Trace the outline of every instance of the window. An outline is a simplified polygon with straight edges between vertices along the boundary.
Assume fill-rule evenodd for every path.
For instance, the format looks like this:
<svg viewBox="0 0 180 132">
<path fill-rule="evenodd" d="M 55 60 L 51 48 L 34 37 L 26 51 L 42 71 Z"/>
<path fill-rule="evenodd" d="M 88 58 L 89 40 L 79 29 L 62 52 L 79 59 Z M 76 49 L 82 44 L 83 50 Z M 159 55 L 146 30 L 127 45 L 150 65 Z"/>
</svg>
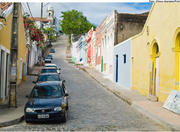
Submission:
<svg viewBox="0 0 180 132">
<path fill-rule="evenodd" d="M 123 56 L 124 60 L 123 58 L 124 61 L 124 65 L 126 62 L 126 54 L 124 54 Z"/>
</svg>

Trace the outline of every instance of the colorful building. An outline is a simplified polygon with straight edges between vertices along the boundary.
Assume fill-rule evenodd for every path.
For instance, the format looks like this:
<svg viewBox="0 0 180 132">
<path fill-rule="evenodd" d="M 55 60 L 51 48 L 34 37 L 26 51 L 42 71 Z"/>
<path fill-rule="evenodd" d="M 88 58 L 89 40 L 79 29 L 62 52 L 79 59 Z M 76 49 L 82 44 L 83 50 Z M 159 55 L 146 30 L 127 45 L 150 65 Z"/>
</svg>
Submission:
<svg viewBox="0 0 180 132">
<path fill-rule="evenodd" d="M 97 70 L 102 72 L 103 70 L 103 59 L 101 55 L 102 53 L 101 49 L 102 39 L 101 29 L 101 25 L 97 27 L 96 30 L 96 35 L 95 48 L 96 52 L 95 50 L 96 54 L 95 57 L 96 55 L 95 59 L 96 57 L 96 68 Z"/>
<path fill-rule="evenodd" d="M 96 40 L 96 33 L 94 30 L 92 35 L 91 42 L 91 65 L 89 65 L 93 68 L 95 68 L 96 60 L 96 55 L 95 57 L 96 53 L 95 46 L 96 42 L 95 44 Z"/>
<path fill-rule="evenodd" d="M 11 3 L 0 3 L 0 7 L 3 12 L 1 15 L 4 14 L 4 18 L 7 20 L 1 19 L 0 18 L 0 22 L 3 23 L 4 26 L 1 28 L 0 33 L 0 104 L 1 104 L 5 103 L 8 99 L 9 95 L 8 91 L 9 91 L 8 87 L 9 87 L 9 78 L 10 60 L 10 55 L 11 39 L 12 21 L 12 16 L 13 4 Z M 18 86 L 20 84 L 22 79 L 23 79 L 23 70 L 25 70 L 26 59 L 27 51 L 26 45 L 24 25 L 23 20 L 22 12 L 22 8 L 20 5 L 19 10 L 18 29 L 18 55 L 17 66 L 18 71 L 17 78 L 17 82 Z"/>
<path fill-rule="evenodd" d="M 155 100 L 159 100 L 160 102 L 164 102 L 168 96 L 171 90 L 178 90 L 179 92 L 180 86 L 180 64 L 179 60 L 180 56 L 180 13 L 179 15 L 180 9 L 180 4 L 175 2 L 171 3 L 168 2 L 158 3 L 154 3 L 148 17 L 142 32 L 132 38 L 132 89 L 136 90 L 140 93 L 145 96 L 149 96 L 149 98 Z"/>
<path fill-rule="evenodd" d="M 90 64 L 92 60 L 91 59 L 91 51 L 92 53 L 91 49 L 92 45 L 91 47 L 91 40 L 93 33 L 93 28 L 92 28 L 88 31 L 87 44 L 88 48 L 87 49 L 87 64 L 89 65 Z"/>
<path fill-rule="evenodd" d="M 114 64 L 113 67 L 114 71 L 113 72 L 113 78 L 114 82 L 118 83 L 121 86 L 128 89 L 131 89 L 131 38 L 128 38 L 130 39 L 124 41 L 120 43 L 114 47 L 113 64 Z"/>
</svg>

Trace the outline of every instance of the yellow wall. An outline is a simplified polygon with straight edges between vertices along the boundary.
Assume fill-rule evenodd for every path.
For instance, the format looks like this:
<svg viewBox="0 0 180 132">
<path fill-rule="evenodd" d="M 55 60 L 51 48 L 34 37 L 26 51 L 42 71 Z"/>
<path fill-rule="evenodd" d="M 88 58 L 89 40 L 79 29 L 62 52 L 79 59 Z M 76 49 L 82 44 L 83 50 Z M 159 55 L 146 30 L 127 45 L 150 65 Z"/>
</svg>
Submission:
<svg viewBox="0 0 180 132">
<path fill-rule="evenodd" d="M 11 27 L 12 19 L 12 14 L 10 14 L 6 19 L 6 21 L 5 21 L 2 19 L 0 19 L 1 22 L 5 25 L 0 31 L 0 45 L 2 45 L 9 50 L 10 50 L 11 36 L 10 32 L 11 34 L 11 29 L 12 25 Z"/>
<path fill-rule="evenodd" d="M 22 10 L 20 6 L 19 11 L 19 25 L 18 29 L 19 27 L 18 38 L 18 77 L 17 84 L 20 84 L 21 80 L 19 79 L 20 65 L 20 58 L 22 58 L 22 62 L 26 62 L 26 51 L 27 51 L 25 39 L 25 34 L 24 30 L 23 17 L 21 11 Z M 4 21 L 0 19 L 1 21 L 2 22 L 3 22 L 5 26 L 0 30 L 0 45 L 2 45 L 8 49 L 10 52 L 11 38 L 11 32 L 12 28 L 11 30 L 12 24 L 12 13 L 10 13 L 10 14 L 6 19 L 6 21 Z"/>
<path fill-rule="evenodd" d="M 159 55 L 159 86 L 158 97 L 159 101 L 164 102 L 169 94 L 171 90 L 175 89 L 175 84 L 178 84 L 178 82 L 175 83 L 177 70 L 175 73 L 175 60 L 175 53 L 173 49 L 175 48 L 175 35 L 177 31 L 180 26 L 180 3 L 177 3 L 164 2 L 160 3 L 154 3 L 147 20 L 142 32 L 132 38 L 132 58 L 133 56 L 132 63 L 132 89 L 134 89 L 146 96 L 149 94 L 150 80 L 150 74 L 152 62 L 152 46 L 154 42 L 158 42 L 157 43 L 159 47 L 160 54 Z M 149 36 L 148 34 L 147 32 L 149 32 Z"/>
<path fill-rule="evenodd" d="M 20 74 L 19 76 L 20 70 L 20 58 L 22 58 L 22 62 L 26 62 L 26 53 L 27 51 L 25 37 L 25 32 L 24 27 L 23 18 L 21 10 L 22 10 L 20 6 L 19 17 L 19 25 L 18 29 L 19 27 L 18 40 L 18 84 L 20 84 L 21 80 L 19 78 Z M 23 64 L 22 67 L 23 69 Z M 23 71 L 22 72 L 23 74 Z"/>
</svg>

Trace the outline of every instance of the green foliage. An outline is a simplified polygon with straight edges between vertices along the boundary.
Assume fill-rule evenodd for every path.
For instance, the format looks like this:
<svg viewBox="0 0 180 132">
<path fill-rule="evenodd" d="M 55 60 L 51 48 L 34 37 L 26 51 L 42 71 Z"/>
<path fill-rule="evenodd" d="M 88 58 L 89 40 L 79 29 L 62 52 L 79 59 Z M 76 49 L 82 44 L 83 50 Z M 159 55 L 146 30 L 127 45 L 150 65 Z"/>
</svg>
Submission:
<svg viewBox="0 0 180 132">
<path fill-rule="evenodd" d="M 43 28 L 43 31 L 47 36 L 49 40 L 54 41 L 56 40 L 56 32 L 53 28 L 47 27 L 48 28 Z"/>
<path fill-rule="evenodd" d="M 63 18 L 61 22 L 61 24 L 62 32 L 69 35 L 70 34 L 72 34 L 77 35 L 86 33 L 93 27 L 95 30 L 96 26 L 90 23 L 84 15 L 83 17 L 83 13 L 73 9 L 74 10 L 63 12 L 62 11 L 62 15 L 61 17 Z"/>
</svg>

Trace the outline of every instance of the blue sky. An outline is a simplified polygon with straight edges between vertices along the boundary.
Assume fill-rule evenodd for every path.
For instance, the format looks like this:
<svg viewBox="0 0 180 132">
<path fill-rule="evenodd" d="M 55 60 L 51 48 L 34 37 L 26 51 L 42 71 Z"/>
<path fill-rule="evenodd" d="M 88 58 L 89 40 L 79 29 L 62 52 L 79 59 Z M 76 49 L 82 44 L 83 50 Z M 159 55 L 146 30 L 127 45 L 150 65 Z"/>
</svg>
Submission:
<svg viewBox="0 0 180 132">
<path fill-rule="evenodd" d="M 81 3 L 77 2 L 73 3 L 56 3 L 52 2 L 54 3 L 44 3 L 45 7 L 44 6 L 44 11 L 43 15 L 45 18 L 46 14 L 46 10 L 48 6 L 52 6 L 53 7 L 55 12 L 55 16 L 58 18 L 60 18 L 62 10 L 63 11 L 65 11 L 75 9 L 82 12 L 87 18 L 89 21 L 97 26 L 103 21 L 106 16 L 110 15 L 113 10 L 117 10 L 120 13 L 141 13 L 149 11 L 151 9 L 152 3 L 148 2 L 144 3 L 139 3 L 131 2 L 133 3 L 127 2 L 129 3 L 124 2 L 112 3 L 108 2 L 108 3 L 101 2 L 97 3 Z M 40 17 L 40 3 L 29 3 L 32 13 L 34 17 Z M 26 3 L 24 3 L 22 4 L 25 11 L 28 11 Z"/>
</svg>

